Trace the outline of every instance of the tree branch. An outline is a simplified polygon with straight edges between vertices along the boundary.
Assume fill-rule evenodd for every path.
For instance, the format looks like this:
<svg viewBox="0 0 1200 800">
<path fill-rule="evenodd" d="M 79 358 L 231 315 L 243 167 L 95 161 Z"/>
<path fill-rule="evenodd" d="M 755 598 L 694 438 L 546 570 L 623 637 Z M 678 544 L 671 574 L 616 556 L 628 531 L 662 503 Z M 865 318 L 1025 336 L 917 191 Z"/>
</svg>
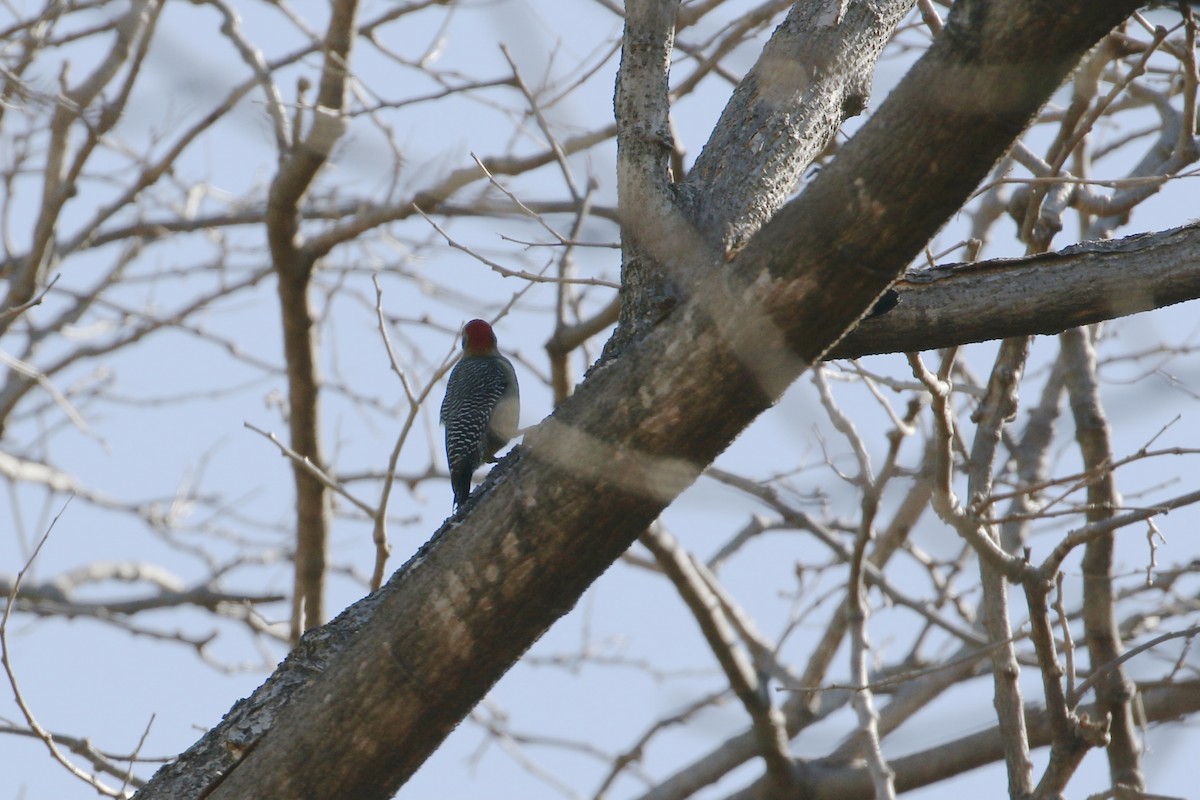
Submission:
<svg viewBox="0 0 1200 800">
<path fill-rule="evenodd" d="M 885 314 L 863 322 L 826 355 L 830 358 L 854 358 L 876 353 L 921 351 L 1030 334 L 1056 334 L 1068 329 L 1200 298 L 1200 222 L 1178 228 L 1109 241 L 1080 243 L 1058 252 L 1027 257 L 948 265 L 908 272 L 894 287 L 900 295 L 899 304 Z"/>
<path fill-rule="evenodd" d="M 1094 671 L 1106 664 L 1117 664 L 1098 680 L 1095 693 L 1101 719 L 1108 721 L 1110 737 L 1107 749 L 1110 774 L 1113 785 L 1143 792 L 1145 783 L 1135 729 L 1132 685 L 1118 661 L 1122 648 L 1116 617 L 1113 584 L 1114 532 L 1092 538 L 1086 545 L 1081 565 L 1083 576 L 1083 615 L 1090 662 Z M 1119 500 L 1112 468 L 1113 456 L 1108 421 L 1102 405 L 1096 374 L 1096 356 L 1089 330 L 1076 328 L 1060 336 L 1065 372 L 1065 381 L 1084 467 L 1097 473 L 1087 486 L 1086 519 L 1090 525 L 1110 521 L 1116 516 Z"/>
<path fill-rule="evenodd" d="M 282 161 L 269 189 L 266 215 L 267 239 L 277 276 L 288 383 L 290 445 L 303 461 L 293 461 L 293 475 L 296 492 L 296 536 L 295 581 L 291 628 L 293 642 L 298 641 L 300 633 L 323 622 L 323 599 L 329 520 L 329 500 L 324 483 L 303 466 L 304 461 L 321 471 L 325 470 L 320 435 L 319 386 L 315 321 L 310 307 L 309 284 L 316 258 L 301 245 L 299 226 L 301 202 L 344 130 L 344 98 L 357 9 L 357 0 L 339 0 L 333 3 L 325 39 L 325 57 L 317 97 L 308 134 L 281 155 Z"/>
<path fill-rule="evenodd" d="M 890 765 L 896 773 L 896 790 L 903 792 L 929 785 L 997 761 L 1003 756 L 1004 734 L 997 725 L 989 729 L 891 760 Z M 818 761 L 798 765 L 802 785 L 793 797 L 808 800 L 870 800 L 874 796 L 870 777 L 865 765 L 828 764 Z M 1137 687 L 1143 700 L 1147 722 L 1172 720 L 1200 710 L 1200 679 L 1163 686 L 1153 684 Z M 1026 723 L 1032 747 L 1044 747 L 1051 743 L 1051 732 L 1044 711 L 1032 705 L 1025 705 Z M 761 780 L 728 796 L 725 800 L 758 800 Z M 1090 705 L 1080 710 L 1092 717 L 1096 714 L 1096 707 Z"/>
<path fill-rule="evenodd" d="M 782 795 L 792 789 L 791 762 L 787 746 L 788 738 L 780 711 L 772 706 L 767 688 L 737 645 L 731 625 L 714 593 L 710 590 L 692 558 L 678 544 L 674 537 L 656 525 L 650 527 L 639 539 L 651 552 L 666 575 L 674 585 L 698 624 L 705 639 L 751 719 L 760 754 L 766 763 L 770 792 Z"/>
</svg>

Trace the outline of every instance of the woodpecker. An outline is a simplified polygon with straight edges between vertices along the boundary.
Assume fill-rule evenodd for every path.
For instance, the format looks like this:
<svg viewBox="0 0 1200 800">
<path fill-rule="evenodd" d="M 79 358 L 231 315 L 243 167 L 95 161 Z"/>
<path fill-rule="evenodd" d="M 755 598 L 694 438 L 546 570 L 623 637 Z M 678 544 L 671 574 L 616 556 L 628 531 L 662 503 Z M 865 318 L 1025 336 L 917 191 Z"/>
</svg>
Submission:
<svg viewBox="0 0 1200 800">
<path fill-rule="evenodd" d="M 456 509 L 461 507 L 470 494 L 472 474 L 483 462 L 494 461 L 495 453 L 517 434 L 519 415 L 519 390 L 516 374 L 510 361 L 498 351 L 496 336 L 491 326 L 483 320 L 473 319 L 464 326 L 462 337 L 463 354 L 451 372 L 440 414 L 441 423 L 445 426 L 446 450 Z"/>
</svg>

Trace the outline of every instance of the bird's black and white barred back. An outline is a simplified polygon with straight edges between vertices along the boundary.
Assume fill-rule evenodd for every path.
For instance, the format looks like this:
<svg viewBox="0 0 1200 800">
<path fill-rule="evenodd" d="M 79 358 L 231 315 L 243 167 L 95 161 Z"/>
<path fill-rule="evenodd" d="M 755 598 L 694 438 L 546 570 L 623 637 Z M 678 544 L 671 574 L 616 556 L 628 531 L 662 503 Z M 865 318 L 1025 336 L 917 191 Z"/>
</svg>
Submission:
<svg viewBox="0 0 1200 800">
<path fill-rule="evenodd" d="M 470 494 L 472 475 L 479 466 L 493 459 L 496 452 L 516 435 L 519 423 L 519 390 L 516 375 L 511 362 L 498 351 L 495 333 L 486 321 L 475 319 L 465 325 L 462 339 L 463 355 L 450 374 L 440 416 L 445 429 L 447 458 L 456 509 L 461 506 Z"/>
</svg>

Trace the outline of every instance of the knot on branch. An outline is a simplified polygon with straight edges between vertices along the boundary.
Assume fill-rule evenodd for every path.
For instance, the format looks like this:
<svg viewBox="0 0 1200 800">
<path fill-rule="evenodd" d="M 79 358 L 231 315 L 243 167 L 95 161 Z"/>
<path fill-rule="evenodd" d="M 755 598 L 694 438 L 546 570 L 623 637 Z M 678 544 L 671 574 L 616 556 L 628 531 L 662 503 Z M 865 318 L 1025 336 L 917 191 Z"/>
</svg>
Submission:
<svg viewBox="0 0 1200 800">
<path fill-rule="evenodd" d="M 1080 739 L 1090 747 L 1099 748 L 1104 748 L 1108 746 L 1110 739 L 1109 731 L 1111 722 L 1111 714 L 1105 713 L 1101 719 L 1093 720 L 1084 712 L 1080 712 L 1076 720 L 1076 732 Z"/>
</svg>

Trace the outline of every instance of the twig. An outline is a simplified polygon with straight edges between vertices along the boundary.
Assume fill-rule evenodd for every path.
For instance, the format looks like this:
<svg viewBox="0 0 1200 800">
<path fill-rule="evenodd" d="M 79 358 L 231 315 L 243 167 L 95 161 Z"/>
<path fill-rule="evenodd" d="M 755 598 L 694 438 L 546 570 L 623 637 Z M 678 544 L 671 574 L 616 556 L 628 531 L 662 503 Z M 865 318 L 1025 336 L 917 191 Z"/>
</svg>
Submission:
<svg viewBox="0 0 1200 800">
<path fill-rule="evenodd" d="M 535 273 L 524 270 L 515 270 L 504 266 L 486 257 L 454 239 L 418 206 L 414 205 L 414 209 L 446 242 L 449 247 L 465 253 L 503 277 L 519 278 L 534 283 L 566 283 L 590 286 L 599 286 L 618 290 L 620 285 L 614 282 L 595 278 L 562 278 L 555 276 L 548 276 L 543 273 Z"/>
<path fill-rule="evenodd" d="M 1110 91 L 1093 106 L 1090 112 L 1077 121 L 1069 135 L 1058 139 L 1053 146 L 1054 152 L 1049 164 L 1048 177 L 1056 177 L 1073 151 L 1091 131 L 1096 122 L 1109 108 L 1118 95 L 1144 73 L 1151 57 L 1166 39 L 1166 30 L 1158 27 L 1153 34 L 1153 40 L 1146 48 L 1138 62 L 1119 80 L 1115 82 Z M 1021 226 L 1020 239 L 1028 244 L 1048 248 L 1049 240 L 1034 243 L 1033 234 L 1046 191 L 1041 187 L 1035 187 L 1031 194 Z"/>
<path fill-rule="evenodd" d="M 1151 507 L 1135 510 L 1078 528 L 1070 532 L 1062 539 L 1049 556 L 1037 569 L 1044 574 L 1052 574 L 1060 568 L 1063 561 L 1073 548 L 1109 534 L 1121 528 L 1168 512 L 1178 508 L 1200 502 L 1200 491 L 1195 491 L 1157 504 Z"/>
<path fill-rule="evenodd" d="M 577 202 L 581 200 L 579 191 L 577 187 L 563 149 L 551 130 L 549 125 L 542 112 L 536 98 L 523 79 L 516 63 L 506 45 L 501 44 L 500 48 L 512 71 L 513 80 L 528 102 L 531 112 L 547 140 L 563 175 L 567 187 L 573 199 Z M 483 164 L 476 158 L 477 163 Z"/>
<path fill-rule="evenodd" d="M 371 581 L 372 592 L 381 587 L 387 559 L 391 550 L 386 531 L 386 515 L 399 457 L 421 407 L 433 388 L 454 362 L 453 355 L 449 353 L 418 395 L 414 393 L 405 373 L 399 364 L 390 340 L 383 313 L 383 291 L 376 274 L 373 278 L 376 294 L 376 313 L 380 335 L 384 342 L 392 369 L 399 377 L 409 403 L 409 409 L 389 458 L 388 467 L 381 491 L 378 509 L 372 514 L 374 523 L 372 536 L 376 547 L 376 558 Z"/>
<path fill-rule="evenodd" d="M 3 614 L 0 618 L 0 659 L 14 695 L 14 699 L 29 727 L 46 745 L 53 758 L 73 775 L 91 786 L 101 794 L 112 797 L 122 797 L 121 792 L 107 785 L 94 775 L 89 774 L 78 767 L 59 750 L 53 736 L 40 725 L 24 697 L 11 662 L 11 656 L 7 638 L 7 625 L 23 578 L 31 567 L 72 498 L 68 498 L 53 519 L 23 567 L 18 573 L 10 590 Z"/>
<path fill-rule="evenodd" d="M 666 728 L 686 722 L 698 712 L 716 703 L 727 695 L 728 689 L 721 689 L 701 697 L 691 703 L 678 713 L 658 720 L 654 723 L 640 736 L 636 742 L 613 760 L 612 766 L 593 796 L 593 800 L 603 800 L 609 788 L 628 766 L 641 760 L 647 746 L 655 735 Z"/>
<path fill-rule="evenodd" d="M 34 297 L 16 306 L 0 312 L 0 322 L 3 322 L 11 318 L 19 315 L 25 311 L 42 303 L 45 296 L 59 279 L 62 273 L 56 273 L 46 286 Z"/>
<path fill-rule="evenodd" d="M 682 549 L 674 537 L 654 525 L 642 535 L 640 540 L 652 553 L 685 602 L 699 626 L 704 637 L 750 717 L 760 754 L 767 764 L 768 779 L 777 796 L 785 796 L 794 786 L 791 761 L 787 746 L 788 738 L 782 715 L 778 709 L 772 706 L 758 676 L 734 641 L 729 621 L 696 570 L 694 562 Z"/>
<path fill-rule="evenodd" d="M 850 668 L 853 681 L 865 687 L 868 681 L 867 653 L 869 649 L 866 627 L 868 612 L 863 581 L 863 569 L 867 542 L 870 538 L 871 519 L 864 517 L 855 544 L 850 566 L 850 575 L 846 595 L 848 630 L 850 642 Z M 878 727 L 878 715 L 874 707 L 873 694 L 868 688 L 854 692 L 850 703 L 855 710 L 859 726 L 859 753 L 865 760 L 872 780 L 876 800 L 891 800 L 895 798 L 894 774 L 882 752 Z M 864 494 L 873 494 L 873 487 L 864 487 Z"/>
<path fill-rule="evenodd" d="M 32 365 L 25 362 L 0 350 L 0 363 L 17 373 L 24 375 L 39 384 L 50 396 L 71 423 L 82 433 L 94 439 L 107 448 L 107 444 L 101 436 L 95 432 L 83 416 L 47 375 Z"/>
<path fill-rule="evenodd" d="M 133 772 L 134 763 L 138 760 L 138 756 L 145 743 L 156 717 L 156 713 L 151 713 L 150 717 L 142 733 L 136 746 L 130 756 L 129 761 L 129 767 L 122 784 L 121 791 L 123 794 L 125 789 L 134 779 Z"/>
<path fill-rule="evenodd" d="M 1064 643 L 1063 648 L 1066 665 L 1066 673 L 1065 677 L 1068 697 L 1074 693 L 1077 676 L 1074 660 L 1075 647 L 1070 628 L 1070 622 L 1064 604 L 1063 582 L 1064 578 L 1063 573 L 1059 572 L 1055 578 L 1056 598 L 1053 608 L 1058 617 Z"/>
<path fill-rule="evenodd" d="M 932 0 L 918 0 L 918 6 L 922 19 L 934 37 L 939 36 L 943 29 L 944 25 L 936 9 L 933 4 Z"/>
<path fill-rule="evenodd" d="M 282 454 L 300 466 L 323 484 L 327 488 L 342 496 L 366 514 L 374 519 L 375 511 L 368 504 L 356 498 L 309 459 L 303 456 L 279 440 L 274 433 L 262 430 L 248 421 L 244 421 L 243 425 L 267 439 L 278 447 Z"/>
<path fill-rule="evenodd" d="M 994 650 L 1010 645 L 1016 641 L 1015 637 L 1007 641 L 991 643 L 951 660 L 938 663 L 924 668 L 908 670 L 883 678 L 874 679 L 865 684 L 843 684 L 834 682 L 815 686 L 789 685 L 780 687 L 780 691 L 793 691 L 809 693 L 816 693 L 833 689 L 838 689 L 856 692 L 867 690 L 878 692 L 911 682 L 917 679 L 977 662 L 982 658 L 988 657 Z"/>
<path fill-rule="evenodd" d="M 1194 626 L 1186 629 L 1161 635 L 1140 645 L 1127 650 L 1115 659 L 1098 667 L 1069 695 L 1068 700 L 1072 707 L 1077 706 L 1087 691 L 1108 673 L 1140 654 L 1170 640 L 1181 638 L 1190 639 L 1200 634 L 1200 626 Z"/>
</svg>

